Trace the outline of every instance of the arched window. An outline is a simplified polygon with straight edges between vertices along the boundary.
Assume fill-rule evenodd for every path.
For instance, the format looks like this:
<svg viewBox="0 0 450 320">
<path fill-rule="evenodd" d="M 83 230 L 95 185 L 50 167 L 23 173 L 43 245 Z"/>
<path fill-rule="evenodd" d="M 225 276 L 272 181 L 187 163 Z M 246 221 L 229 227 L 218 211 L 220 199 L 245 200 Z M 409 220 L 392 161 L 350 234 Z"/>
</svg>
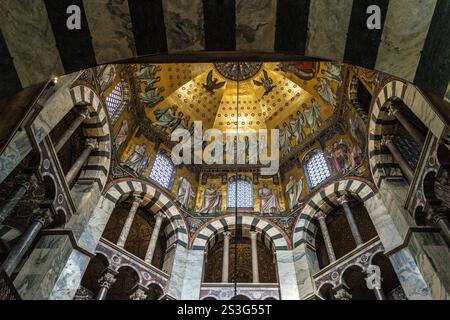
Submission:
<svg viewBox="0 0 450 320">
<path fill-rule="evenodd" d="M 122 81 L 117 84 L 109 95 L 106 99 L 106 103 L 109 117 L 111 124 L 114 125 L 125 108 L 126 104 L 125 93 L 128 89 L 126 84 Z"/>
<path fill-rule="evenodd" d="M 158 153 L 153 164 L 149 177 L 149 178 L 161 186 L 169 190 L 172 188 L 173 183 L 176 171 L 175 167 L 173 163 L 169 157 L 161 153 Z"/>
<path fill-rule="evenodd" d="M 253 186 L 251 180 L 247 177 L 232 177 L 228 183 L 227 194 L 227 208 L 237 208 L 248 209 L 254 207 L 253 198 Z"/>
<path fill-rule="evenodd" d="M 309 186 L 312 190 L 314 188 L 331 176 L 330 171 L 323 154 L 322 150 L 318 149 L 312 151 L 305 157 L 304 166 L 304 172 Z"/>
</svg>

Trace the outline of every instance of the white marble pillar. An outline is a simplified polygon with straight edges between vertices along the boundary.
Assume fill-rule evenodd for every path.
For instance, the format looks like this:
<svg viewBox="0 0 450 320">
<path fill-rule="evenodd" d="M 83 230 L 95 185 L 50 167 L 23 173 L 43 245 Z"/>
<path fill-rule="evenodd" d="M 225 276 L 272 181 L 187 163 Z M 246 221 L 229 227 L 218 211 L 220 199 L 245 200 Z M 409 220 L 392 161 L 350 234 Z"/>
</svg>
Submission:
<svg viewBox="0 0 450 320">
<path fill-rule="evenodd" d="M 399 165 L 409 184 L 413 180 L 414 174 L 414 172 L 409 165 L 405 160 L 402 155 L 393 142 L 393 137 L 391 136 L 384 136 L 382 142 L 382 144 L 386 146 L 390 152 L 393 158 Z"/>
<path fill-rule="evenodd" d="M 398 108 L 395 104 L 391 102 L 389 112 L 389 114 L 395 117 L 411 136 L 420 147 L 422 148 L 425 142 L 425 137 L 407 118 L 400 112 Z"/>
<path fill-rule="evenodd" d="M 142 202 L 142 199 L 138 197 L 135 197 L 128 215 L 123 227 L 117 243 L 117 246 L 124 248 L 127 239 L 136 213 L 139 207 Z"/>
<path fill-rule="evenodd" d="M 349 202 L 348 197 L 344 195 L 338 198 L 338 201 L 342 206 L 344 210 L 346 218 L 349 224 L 351 231 L 352 234 L 357 246 L 359 246 L 363 244 L 364 243 L 361 236 L 355 220 L 352 212 L 349 206 Z"/>
<path fill-rule="evenodd" d="M 322 211 L 318 211 L 316 214 L 317 218 L 318 219 L 321 231 L 324 241 L 326 249 L 330 262 L 331 263 L 332 263 L 337 260 L 336 259 L 334 251 L 330 237 L 327 227 L 325 219 L 326 219 L 326 215 Z"/>
<path fill-rule="evenodd" d="M 164 214 L 160 212 L 156 214 L 156 220 L 149 244 L 144 260 L 149 264 L 151 264 L 152 260 L 155 250 L 160 230 L 162 222 L 164 218 Z"/>
<path fill-rule="evenodd" d="M 258 262 L 257 243 L 257 237 L 258 233 L 255 231 L 250 231 L 251 243 L 252 264 L 253 283 L 259 283 L 259 275 Z"/>
<path fill-rule="evenodd" d="M 116 281 L 116 277 L 117 273 L 114 271 L 107 269 L 103 276 L 99 279 L 99 281 L 100 289 L 97 295 L 96 300 L 105 300 L 108 292 L 112 286 Z"/>
<path fill-rule="evenodd" d="M 373 290 L 378 301 L 379 300 L 386 300 L 386 298 L 382 289 L 381 284 L 382 279 L 381 276 L 381 271 L 379 266 L 375 265 L 370 265 L 367 270 L 366 284 L 368 288 L 368 289 Z"/>
<path fill-rule="evenodd" d="M 230 244 L 231 232 L 228 231 L 223 233 L 224 239 L 223 253 L 222 274 L 222 283 L 228 283 L 229 281 L 229 246 Z"/>
<path fill-rule="evenodd" d="M 0 210 L 0 224 L 7 218 L 16 206 L 29 189 L 30 187 L 30 183 L 26 182 L 17 186 L 17 187 L 1 207 Z"/>
<path fill-rule="evenodd" d="M 7 275 L 10 276 L 14 272 L 16 268 L 20 263 L 23 257 L 39 233 L 42 228 L 47 225 L 53 220 L 50 212 L 51 211 L 47 210 L 41 213 L 34 218 L 31 224 L 22 236 L 18 242 L 13 248 L 4 262 L 2 267 Z"/>
<path fill-rule="evenodd" d="M 86 119 L 89 117 L 89 113 L 88 106 L 79 106 L 76 111 L 78 114 L 77 116 L 71 124 L 57 142 L 54 147 L 56 152 L 59 152 L 61 149 L 66 143 L 77 129 L 84 121 Z"/>
<path fill-rule="evenodd" d="M 98 148 L 98 143 L 97 139 L 93 139 L 89 138 L 90 139 L 86 139 L 86 146 L 85 148 L 78 159 L 77 159 L 68 172 L 65 177 L 68 185 L 71 186 L 73 182 L 90 155 L 90 153 L 94 150 Z"/>
</svg>

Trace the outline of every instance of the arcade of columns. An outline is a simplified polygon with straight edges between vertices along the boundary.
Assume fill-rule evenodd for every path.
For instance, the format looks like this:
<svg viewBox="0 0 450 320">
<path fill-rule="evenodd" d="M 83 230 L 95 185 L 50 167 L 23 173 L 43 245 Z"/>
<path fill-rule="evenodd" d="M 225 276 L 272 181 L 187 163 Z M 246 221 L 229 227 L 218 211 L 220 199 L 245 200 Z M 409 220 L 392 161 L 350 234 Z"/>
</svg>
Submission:
<svg viewBox="0 0 450 320">
<path fill-rule="evenodd" d="M 44 208 L 35 217 L 31 224 L 11 251 L 3 264 L 3 268 L 8 276 L 12 274 L 21 261 L 40 231 L 51 224 L 54 218 L 49 210 Z M 98 141 L 92 137 L 85 140 L 85 147 L 79 156 L 65 176 L 66 182 L 69 186 L 73 185 L 79 173 L 93 151 L 98 148 Z M 395 161 L 400 167 L 407 181 L 411 183 L 414 173 L 410 166 L 394 143 L 391 135 L 387 135 L 382 138 L 382 143 L 389 151 Z M 77 117 L 66 131 L 54 145 L 56 151 L 60 150 L 82 123 L 90 116 L 86 106 L 77 107 Z M 29 183 L 22 183 L 15 189 L 12 196 L 0 207 L 0 222 L 4 221 L 29 189 Z M 354 240 L 358 247 L 364 244 L 346 196 L 340 196 L 337 201 L 342 206 Z M 395 104 L 390 104 L 390 112 L 408 132 L 418 145 L 423 147 L 425 138 L 398 110 Z M 123 248 L 129 235 L 130 229 L 138 209 L 142 202 L 142 198 L 135 197 L 116 246 Z M 315 215 L 319 223 L 320 229 L 324 239 L 326 251 L 331 265 L 335 262 L 336 258 L 325 220 L 326 214 L 318 209 Z M 367 276 L 367 287 L 373 290 L 377 299 L 386 299 L 381 287 L 382 276 L 378 267 L 373 265 L 369 267 L 373 272 Z M 158 212 L 155 217 L 156 221 L 145 257 L 145 262 L 151 264 L 164 215 Z M 114 284 L 117 275 L 115 271 L 107 269 L 99 281 L 101 288 L 96 298 L 100 300 L 107 298 L 108 289 Z M 222 276 L 222 283 L 228 283 L 230 246 L 231 232 L 224 232 Z M 251 240 L 252 282 L 259 283 L 257 243 L 257 232 L 251 231 L 250 236 Z M 450 240 L 449 226 L 446 215 L 439 211 L 432 211 L 431 219 L 441 228 L 442 234 L 446 239 Z M 344 285 L 335 289 L 335 299 L 347 299 L 351 296 L 347 289 Z M 146 295 L 144 288 L 138 286 L 130 298 L 135 299 L 145 299 Z"/>
</svg>

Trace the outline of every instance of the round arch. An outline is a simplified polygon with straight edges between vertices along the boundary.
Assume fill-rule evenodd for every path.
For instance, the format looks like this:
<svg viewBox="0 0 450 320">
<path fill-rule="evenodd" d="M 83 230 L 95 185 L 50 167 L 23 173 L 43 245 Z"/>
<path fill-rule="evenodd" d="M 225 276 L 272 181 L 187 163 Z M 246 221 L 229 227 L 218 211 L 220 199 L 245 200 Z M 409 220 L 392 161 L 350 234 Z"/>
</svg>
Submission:
<svg viewBox="0 0 450 320">
<path fill-rule="evenodd" d="M 117 202 L 125 196 L 132 194 L 142 196 L 144 200 L 141 206 L 148 207 L 154 212 L 161 212 L 167 217 L 169 221 L 167 233 L 167 248 L 176 243 L 186 247 L 188 243 L 188 228 L 186 222 L 180 213 L 180 212 L 172 200 L 167 196 L 159 191 L 157 187 L 148 182 L 146 182 L 136 179 L 120 179 L 110 182 L 104 193 L 102 207 L 108 206 L 108 220 Z M 110 203 L 106 205 L 105 201 Z"/>
<path fill-rule="evenodd" d="M 235 215 L 228 215 L 216 219 L 202 226 L 195 234 L 192 238 L 190 248 L 196 250 L 205 250 L 210 240 L 216 235 L 225 230 L 231 229 L 237 226 L 244 226 L 248 227 L 252 230 L 256 230 L 260 231 L 262 235 L 271 240 L 274 246 L 275 250 L 292 250 L 292 245 L 284 231 L 271 222 L 263 218 L 250 215 L 239 215 L 236 222 Z"/>
<path fill-rule="evenodd" d="M 98 96 L 92 88 L 85 84 L 77 84 L 70 89 L 70 95 L 73 105 L 87 105 L 90 113 L 90 118 L 86 119 L 82 127 L 83 135 L 87 138 L 95 138 L 98 142 L 98 149 L 93 151 L 85 164 L 77 181 L 84 182 L 96 182 L 101 192 L 105 186 L 109 174 L 111 154 L 111 144 L 110 127 L 105 107 Z"/>
<path fill-rule="evenodd" d="M 349 194 L 358 198 L 361 202 L 365 202 L 375 196 L 376 189 L 369 182 L 358 178 L 354 177 L 338 181 L 337 181 L 326 186 L 319 192 L 314 195 L 306 204 L 298 216 L 294 231 L 293 240 L 294 247 L 296 247 L 303 243 L 307 243 L 315 247 L 315 235 L 317 228 L 316 224 L 312 222 L 315 214 L 319 208 L 326 213 L 329 212 L 339 205 L 336 198 L 345 194 Z"/>
<path fill-rule="evenodd" d="M 435 110 L 432 104 L 419 89 L 412 85 L 399 80 L 394 80 L 386 84 L 379 92 L 375 99 L 371 109 L 371 116 L 368 127 L 369 133 L 368 146 L 368 150 L 370 169 L 375 183 L 379 188 L 382 181 L 385 177 L 384 168 L 389 167 L 395 167 L 395 164 L 389 152 L 384 151 L 381 143 L 383 136 L 392 133 L 394 128 L 393 124 L 394 116 L 389 114 L 389 108 L 386 104 L 393 99 L 400 99 L 411 111 L 430 131 L 433 135 L 439 139 L 445 135 L 446 126 L 440 115 Z"/>
</svg>

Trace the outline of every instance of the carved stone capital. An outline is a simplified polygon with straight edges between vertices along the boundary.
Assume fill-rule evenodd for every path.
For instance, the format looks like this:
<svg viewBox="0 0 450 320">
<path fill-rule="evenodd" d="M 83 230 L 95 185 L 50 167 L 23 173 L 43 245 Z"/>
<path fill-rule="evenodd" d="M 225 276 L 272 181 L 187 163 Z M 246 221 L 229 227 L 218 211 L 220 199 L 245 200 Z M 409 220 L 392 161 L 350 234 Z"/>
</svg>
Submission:
<svg viewBox="0 0 450 320">
<path fill-rule="evenodd" d="M 40 222 L 38 223 L 42 224 L 43 228 L 47 227 L 50 223 L 52 223 L 54 219 L 49 209 L 44 211 L 41 211 L 35 215 L 33 219 L 36 222 Z"/>
<path fill-rule="evenodd" d="M 446 214 L 448 209 L 444 207 L 439 207 L 437 208 L 430 208 L 427 215 L 427 220 L 435 224 L 439 224 L 439 221 L 448 219 Z"/>
<path fill-rule="evenodd" d="M 91 147 L 93 150 L 98 149 L 99 146 L 98 141 L 97 139 L 93 138 L 88 138 L 85 143 L 87 147 Z"/>
<path fill-rule="evenodd" d="M 232 235 L 233 234 L 229 231 L 225 231 L 227 232 L 223 232 L 224 239 L 225 238 L 226 238 L 230 239 Z"/>
<path fill-rule="evenodd" d="M 98 281 L 100 287 L 106 288 L 108 291 L 111 287 L 116 281 L 115 275 L 116 275 L 113 271 L 109 270 L 107 270 L 104 274 Z"/>
<path fill-rule="evenodd" d="M 377 289 L 381 289 L 381 281 L 382 283 L 381 272 L 380 267 L 376 265 L 370 265 L 367 269 L 366 274 L 367 272 L 366 282 L 368 289 L 372 290 Z"/>
<path fill-rule="evenodd" d="M 147 298 L 147 293 L 146 289 L 140 286 L 136 286 L 134 292 L 130 295 L 130 299 L 133 300 L 146 300 Z"/>
<path fill-rule="evenodd" d="M 384 135 L 382 138 L 381 143 L 382 145 L 387 146 L 387 144 L 392 143 L 394 138 L 394 136 L 392 135 Z"/>
<path fill-rule="evenodd" d="M 84 120 L 90 118 L 89 105 L 83 105 L 76 107 L 76 111 Z"/>
<path fill-rule="evenodd" d="M 352 299 L 352 295 L 350 292 L 349 288 L 345 285 L 341 284 L 333 289 L 334 290 L 334 294 L 333 295 L 336 300 L 350 300 Z"/>
<path fill-rule="evenodd" d="M 316 212 L 315 217 L 319 220 L 325 220 L 326 218 L 326 214 L 322 211 L 320 210 Z"/>
<path fill-rule="evenodd" d="M 338 198 L 337 199 L 339 203 L 339 204 L 344 205 L 344 204 L 348 204 L 349 200 L 348 196 L 344 195 L 343 195 Z"/>
<path fill-rule="evenodd" d="M 249 232 L 252 239 L 256 239 L 258 234 L 258 232 L 256 231 L 251 231 Z"/>
</svg>

